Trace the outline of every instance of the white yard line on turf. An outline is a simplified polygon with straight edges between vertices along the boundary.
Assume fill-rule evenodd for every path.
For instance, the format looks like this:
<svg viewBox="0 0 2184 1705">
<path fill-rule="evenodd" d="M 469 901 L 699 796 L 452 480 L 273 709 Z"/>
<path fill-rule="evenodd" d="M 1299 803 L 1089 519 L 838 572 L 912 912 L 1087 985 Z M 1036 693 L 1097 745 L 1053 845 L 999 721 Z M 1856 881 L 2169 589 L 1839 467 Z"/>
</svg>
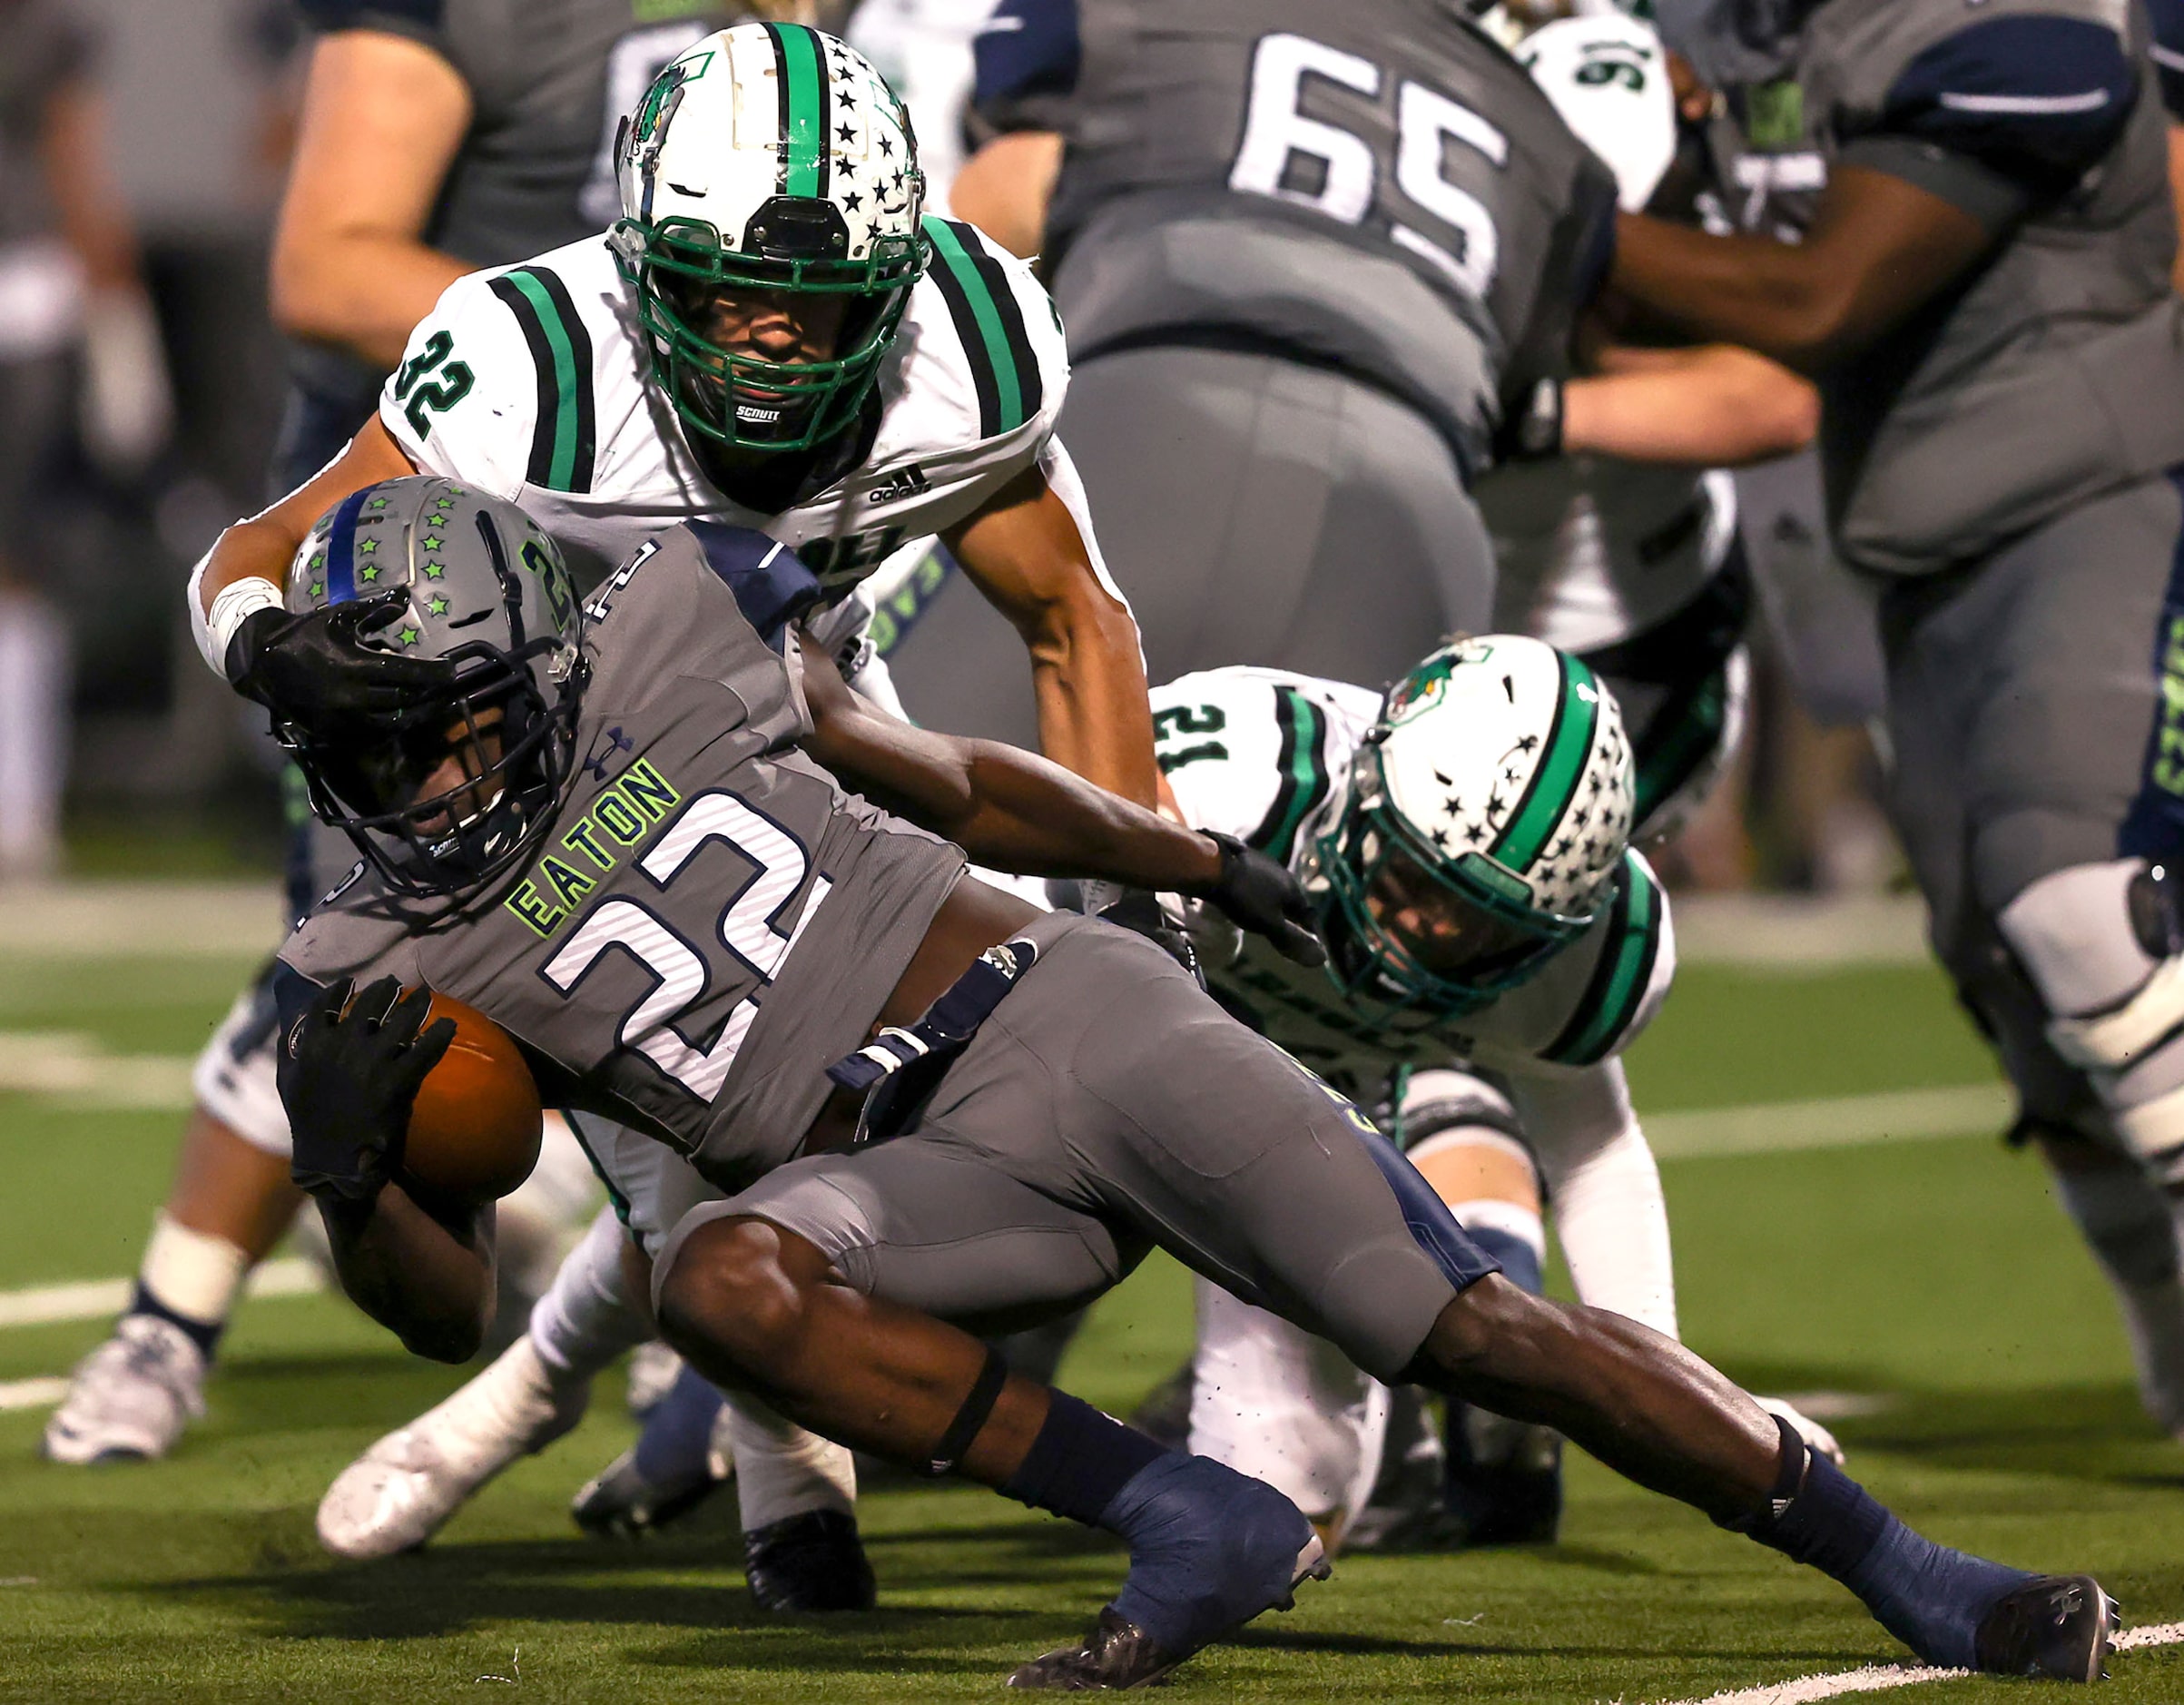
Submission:
<svg viewBox="0 0 2184 1705">
<path fill-rule="evenodd" d="M 191 1106 L 192 1059 L 186 1055 L 110 1055 L 97 1038 L 85 1032 L 49 1030 L 0 1030 L 0 1091 L 50 1097 L 72 1108 L 126 1110 L 179 1110 Z"/>
<path fill-rule="evenodd" d="M 0 1413 L 54 1406 L 59 1403 L 66 1392 L 69 1382 L 64 1378 L 49 1376 L 0 1383 Z"/>
<path fill-rule="evenodd" d="M 279 884 L 270 879 L 233 882 L 69 882 L 15 886 L 0 892 L 0 941 L 7 957 L 164 956 L 225 958 L 268 952 L 279 943 L 283 909 Z"/>
<path fill-rule="evenodd" d="M 2005 1085 L 1993 1083 L 1891 1091 L 1851 1097 L 1669 1112 L 1641 1112 L 1642 1125 L 1656 1153 L 1663 1158 L 1815 1148 L 1894 1140 L 1926 1139 L 2001 1130 L 2014 1115 L 2014 1099 Z"/>
<path fill-rule="evenodd" d="M 39 1286 L 0 1293 L 0 1327 L 17 1327 L 103 1318 L 119 1313 L 128 1303 L 133 1281 L 127 1277 Z M 246 1284 L 246 1294 L 259 1297 L 289 1296 L 314 1293 L 324 1287 L 318 1267 L 301 1258 L 281 1258 L 265 1262 L 252 1272 Z"/>
<path fill-rule="evenodd" d="M 1972 1672 L 1957 1669 L 1892 1665 L 1878 1665 L 1758 1687 L 1719 1692 L 1699 1700 L 1672 1701 L 1670 1705 L 1808 1705 L 1815 1701 L 1850 1695 L 1890 1690 L 1937 1680 L 1963 1678 Z M 2113 1642 L 2118 1651 L 2184 1643 L 2184 1621 L 2125 1630 Z"/>
</svg>

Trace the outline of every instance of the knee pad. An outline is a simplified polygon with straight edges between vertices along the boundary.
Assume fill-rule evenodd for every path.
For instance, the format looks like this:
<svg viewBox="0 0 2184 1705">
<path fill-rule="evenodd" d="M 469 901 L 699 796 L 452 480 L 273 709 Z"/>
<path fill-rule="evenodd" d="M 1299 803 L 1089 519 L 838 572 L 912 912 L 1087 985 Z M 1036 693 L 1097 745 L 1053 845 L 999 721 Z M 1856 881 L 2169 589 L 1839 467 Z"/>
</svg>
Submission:
<svg viewBox="0 0 2184 1705">
<path fill-rule="evenodd" d="M 1397 1106 L 1399 1146 L 1414 1161 L 1441 1139 L 1498 1140 L 1530 1161 L 1521 1123 L 1510 1098 L 1485 1079 L 1454 1068 L 1435 1068 L 1412 1071 L 1404 1081 Z"/>
<path fill-rule="evenodd" d="M 192 1091 L 198 1105 L 251 1145 L 277 1158 L 287 1160 L 291 1151 L 290 1133 L 276 1080 L 273 1040 L 279 1022 L 267 983 L 261 981 L 240 993 L 195 1061 L 192 1075 Z"/>
<path fill-rule="evenodd" d="M 2117 1134 L 2134 1154 L 2165 1176 L 2184 1174 L 2184 914 L 2176 881 L 2165 868 L 2130 859 L 2056 872 L 2032 883 L 2005 908 L 1996 925 L 2048 1007 L 2047 1039 L 2059 1057 L 2087 1073 L 2097 1086 Z"/>
</svg>

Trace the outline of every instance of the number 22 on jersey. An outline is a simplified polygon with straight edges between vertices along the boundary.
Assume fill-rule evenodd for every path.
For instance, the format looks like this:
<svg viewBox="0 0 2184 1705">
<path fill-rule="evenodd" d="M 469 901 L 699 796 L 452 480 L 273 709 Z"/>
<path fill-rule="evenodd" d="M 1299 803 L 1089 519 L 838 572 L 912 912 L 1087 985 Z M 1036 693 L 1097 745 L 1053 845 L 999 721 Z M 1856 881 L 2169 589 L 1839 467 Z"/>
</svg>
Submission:
<svg viewBox="0 0 2184 1705">
<path fill-rule="evenodd" d="M 710 842 L 723 842 L 753 868 L 717 919 L 716 940 L 759 986 L 735 1004 L 718 1035 L 707 1045 L 693 1041 L 675 1022 L 704 996 L 710 982 L 706 948 L 688 941 L 652 907 L 622 894 L 604 899 L 540 971 L 546 982 L 569 998 L 605 953 L 618 948 L 653 976 L 654 986 L 622 1018 L 616 1039 L 619 1045 L 638 1052 L 703 1102 L 711 1103 L 723 1086 L 758 1010 L 757 993 L 771 982 L 832 887 L 823 873 L 815 880 L 801 913 L 791 922 L 787 914 L 811 868 L 808 852 L 791 833 L 732 793 L 718 789 L 696 795 L 637 865 L 657 888 L 667 890 Z"/>
</svg>

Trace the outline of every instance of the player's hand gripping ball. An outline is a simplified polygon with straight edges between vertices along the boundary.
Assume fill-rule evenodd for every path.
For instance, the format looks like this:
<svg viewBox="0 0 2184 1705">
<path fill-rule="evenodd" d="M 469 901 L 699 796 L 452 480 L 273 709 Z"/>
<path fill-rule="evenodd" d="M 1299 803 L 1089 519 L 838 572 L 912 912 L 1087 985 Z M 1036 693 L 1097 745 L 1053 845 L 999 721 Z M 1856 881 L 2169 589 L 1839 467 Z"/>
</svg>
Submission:
<svg viewBox="0 0 2184 1705">
<path fill-rule="evenodd" d="M 325 990 L 289 1029 L 279 1059 L 280 1089 L 294 1135 L 292 1170 L 298 1185 L 313 1195 L 364 1206 L 398 1174 L 439 1196 L 477 1203 L 494 1199 L 517 1188 L 536 1164 L 541 1135 L 541 1110 L 536 1085 L 513 1040 L 484 1016 L 460 1002 L 383 978 L 353 996 L 347 981 Z"/>
</svg>

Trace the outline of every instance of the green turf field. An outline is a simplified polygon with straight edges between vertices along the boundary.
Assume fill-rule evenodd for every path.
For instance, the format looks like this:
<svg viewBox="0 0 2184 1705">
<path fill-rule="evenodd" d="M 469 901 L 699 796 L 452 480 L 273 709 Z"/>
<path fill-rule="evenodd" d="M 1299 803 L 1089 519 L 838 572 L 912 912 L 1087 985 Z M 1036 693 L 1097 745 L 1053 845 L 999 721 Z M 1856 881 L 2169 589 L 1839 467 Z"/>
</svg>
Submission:
<svg viewBox="0 0 2184 1705">
<path fill-rule="evenodd" d="M 336 1300 L 318 1296 L 245 1306 L 202 1425 L 168 1464 L 58 1471 L 33 1457 L 43 1409 L 0 1414 L 0 1699 L 34 1700 L 457 1699 L 518 1688 L 550 1700 L 912 1700 L 989 1696 L 1012 1661 L 1076 1634 L 1123 1571 L 1117 1547 L 974 1490 L 880 1490 L 863 1506 L 885 1608 L 840 1621 L 772 1621 L 753 1611 L 733 1562 L 733 1512 L 711 1513 L 699 1532 L 628 1549 L 579 1540 L 564 1513 L 570 1492 L 629 1438 L 615 1380 L 576 1436 L 497 1483 L 426 1554 L 367 1567 L 333 1566 L 315 1550 L 310 1516 L 325 1483 L 357 1450 L 451 1387 L 458 1375 L 412 1360 Z M 2140 1417 L 2106 1294 L 2030 1164 L 1970 1134 L 1958 1138 L 1668 1161 L 1687 1339 L 1751 1385 L 1870 1395 L 1874 1413 L 1835 1423 L 1863 1478 L 1932 1533 L 2031 1564 L 2099 1569 L 2138 1623 L 2184 1619 L 2184 1456 Z M 1896 1649 L 1843 1592 L 1578 1461 L 1562 1545 L 1530 1552 L 1343 1562 L 1334 1580 L 1180 1672 L 1180 1695 L 1224 1699 L 1672 1700 L 1894 1658 Z M 1933 976 L 1921 969 L 1795 976 L 1691 969 L 1633 1068 L 1642 1109 L 1716 1108 L 1982 1081 L 1989 1069 Z M 128 1273 L 163 1181 L 176 1114 L 99 1109 L 96 1091 L 0 1095 L 0 1291 Z M 64 963 L 0 958 L 0 1049 L 26 1031 L 66 1031 L 118 1054 L 187 1055 L 216 1019 L 244 965 L 202 958 Z M 1185 1346 L 1188 1289 L 1173 1266 L 1154 1265 L 1103 1306 L 1064 1372 L 1082 1395 L 1120 1408 L 1172 1367 Z M 93 1322 L 0 1328 L 0 1384 L 61 1374 L 103 1331 Z M 2151 1651 L 2119 1658 L 2117 1699 L 2184 1700 L 2184 1656 Z M 2022 1684 L 1954 1682 L 1888 1695 L 1909 1701 L 2029 1698 Z"/>
</svg>

